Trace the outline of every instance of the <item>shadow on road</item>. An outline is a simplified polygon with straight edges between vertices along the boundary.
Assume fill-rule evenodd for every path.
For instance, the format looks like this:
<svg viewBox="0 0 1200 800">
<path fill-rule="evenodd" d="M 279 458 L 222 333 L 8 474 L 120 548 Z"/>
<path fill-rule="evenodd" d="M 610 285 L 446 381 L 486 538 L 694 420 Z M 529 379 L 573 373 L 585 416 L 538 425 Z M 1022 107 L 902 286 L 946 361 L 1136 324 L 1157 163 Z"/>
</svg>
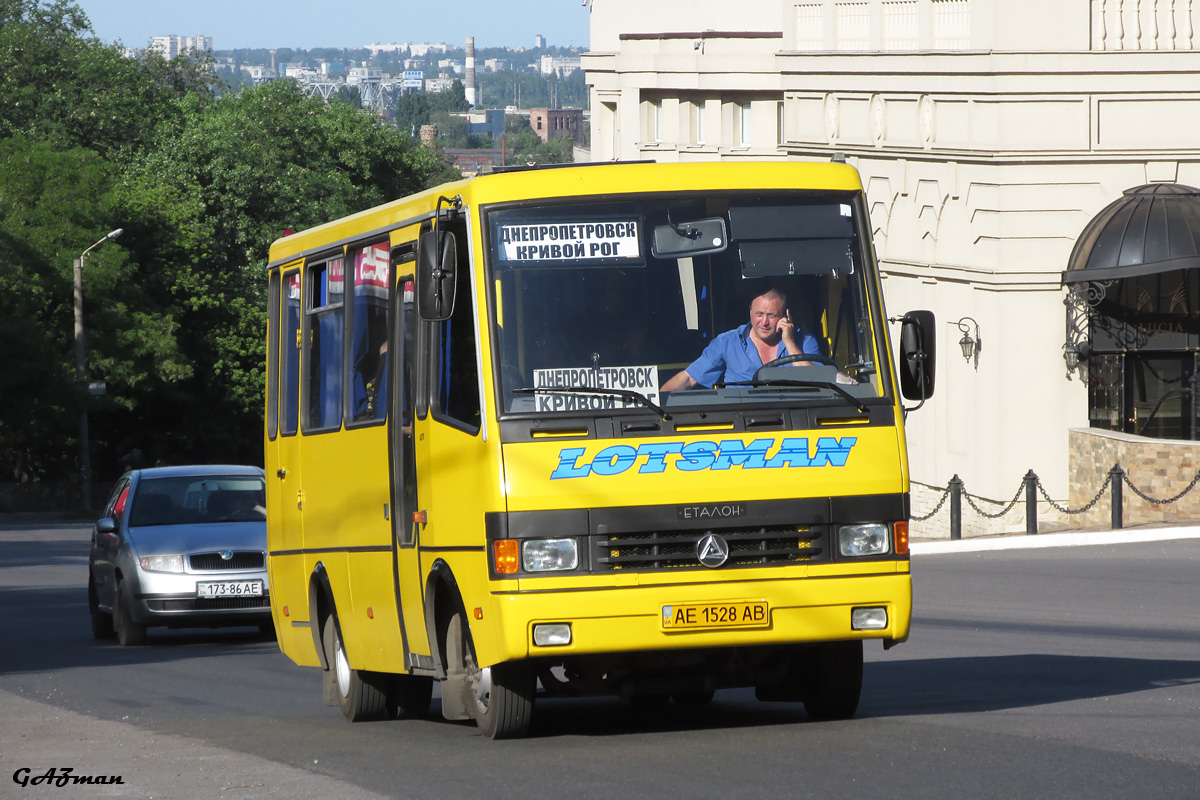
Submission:
<svg viewBox="0 0 1200 800">
<path fill-rule="evenodd" d="M 81 579 L 80 587 L 0 588 L 0 641 L 5 643 L 0 662 L 0 674 L 44 672 L 84 667 L 158 663 L 188 658 L 197 655 L 209 656 L 244 652 L 246 645 L 255 643 L 277 649 L 274 639 L 264 637 L 256 628 L 186 629 L 149 628 L 147 645 L 136 647 L 121 647 L 114 640 L 97 641 L 92 638 L 87 605 L 87 590 Z"/>
<path fill-rule="evenodd" d="M 856 718 L 877 718 L 990 712 L 1113 696 L 1200 681 L 1200 661 L 1179 661 L 1026 654 L 1002 656 L 953 658 L 869 663 L 864 666 L 864 691 Z M 586 735 L 599 736 L 789 724 L 807 720 L 802 704 L 757 703 L 751 689 L 720 691 L 711 705 L 698 707 L 670 704 L 652 709 L 632 708 L 620 701 L 605 699 L 539 701 L 535 717 L 534 736 Z"/>
<path fill-rule="evenodd" d="M 1163 660 L 1035 654 L 1022 654 L 872 663 L 865 666 L 863 698 L 858 715 L 876 717 L 987 712 L 1120 695 L 1174 685 L 1200 682 L 1200 661 Z"/>
</svg>

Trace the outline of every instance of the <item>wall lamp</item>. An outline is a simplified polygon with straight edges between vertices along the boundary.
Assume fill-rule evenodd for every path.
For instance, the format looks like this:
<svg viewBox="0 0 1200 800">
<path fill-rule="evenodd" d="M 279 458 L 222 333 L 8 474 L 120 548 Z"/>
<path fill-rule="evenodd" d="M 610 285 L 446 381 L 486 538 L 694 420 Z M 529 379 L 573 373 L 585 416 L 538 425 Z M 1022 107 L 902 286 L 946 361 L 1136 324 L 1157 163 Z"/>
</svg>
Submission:
<svg viewBox="0 0 1200 800">
<path fill-rule="evenodd" d="M 1091 344 L 1085 341 L 1077 343 L 1069 341 L 1063 345 L 1063 356 L 1066 364 L 1068 377 L 1091 355 Z"/>
<path fill-rule="evenodd" d="M 964 359 L 970 363 L 973 358 L 975 370 L 978 370 L 979 354 L 981 347 L 981 341 L 978 323 L 971 317 L 965 316 L 955 323 L 963 334 L 959 342 Z M 974 328 L 974 339 L 971 335 L 969 322 Z"/>
</svg>

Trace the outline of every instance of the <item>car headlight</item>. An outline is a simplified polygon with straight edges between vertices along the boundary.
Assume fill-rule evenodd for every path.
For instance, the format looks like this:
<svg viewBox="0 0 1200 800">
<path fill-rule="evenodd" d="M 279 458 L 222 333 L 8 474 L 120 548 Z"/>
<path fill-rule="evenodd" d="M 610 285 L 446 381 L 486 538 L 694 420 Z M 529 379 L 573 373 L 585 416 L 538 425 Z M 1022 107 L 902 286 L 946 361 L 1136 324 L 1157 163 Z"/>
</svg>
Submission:
<svg viewBox="0 0 1200 800">
<path fill-rule="evenodd" d="M 871 523 L 867 524 L 845 525 L 840 527 L 838 537 L 839 553 L 843 556 L 854 557 L 886 554 L 889 550 L 889 539 L 888 526 L 881 523 Z"/>
<path fill-rule="evenodd" d="M 530 572 L 563 571 L 576 569 L 578 565 L 578 546 L 575 538 L 564 538 L 562 539 L 531 539 L 522 541 L 522 566 L 525 571 Z"/>
<path fill-rule="evenodd" d="M 142 569 L 149 571 L 176 573 L 180 573 L 184 572 L 183 556 L 177 554 L 167 555 L 143 556 L 138 559 Z"/>
</svg>

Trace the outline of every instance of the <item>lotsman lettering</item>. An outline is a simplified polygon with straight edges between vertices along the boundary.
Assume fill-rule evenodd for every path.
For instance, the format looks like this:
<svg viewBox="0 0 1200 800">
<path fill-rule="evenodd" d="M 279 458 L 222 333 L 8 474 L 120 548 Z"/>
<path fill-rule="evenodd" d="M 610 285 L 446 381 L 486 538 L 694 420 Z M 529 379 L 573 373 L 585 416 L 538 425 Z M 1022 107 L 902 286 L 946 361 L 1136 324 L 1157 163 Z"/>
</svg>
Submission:
<svg viewBox="0 0 1200 800">
<path fill-rule="evenodd" d="M 637 450 L 627 445 L 614 445 L 601 450 L 592 461 L 591 468 L 596 475 L 614 475 L 622 473 L 632 467 L 637 457 Z"/>
<path fill-rule="evenodd" d="M 712 470 L 726 470 L 735 464 L 745 469 L 760 469 L 766 467 L 766 453 L 774 443 L 774 439 L 758 439 L 747 445 L 735 440 L 725 440 L 720 443 L 719 456 L 712 465 Z"/>
</svg>

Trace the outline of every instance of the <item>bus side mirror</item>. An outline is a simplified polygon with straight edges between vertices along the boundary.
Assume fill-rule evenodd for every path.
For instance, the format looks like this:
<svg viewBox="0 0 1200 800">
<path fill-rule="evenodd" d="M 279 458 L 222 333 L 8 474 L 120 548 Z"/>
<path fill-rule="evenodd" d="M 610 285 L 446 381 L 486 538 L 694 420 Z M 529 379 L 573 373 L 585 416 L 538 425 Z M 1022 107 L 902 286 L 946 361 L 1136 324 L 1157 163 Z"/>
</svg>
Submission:
<svg viewBox="0 0 1200 800">
<path fill-rule="evenodd" d="M 907 312 L 901 319 L 899 364 L 901 391 L 905 399 L 923 402 L 933 395 L 935 380 L 935 320 L 933 312 L 925 310 Z"/>
<path fill-rule="evenodd" d="M 457 252 L 455 236 L 447 231 L 428 231 L 420 235 L 418 246 L 418 312 L 421 318 L 428 321 L 444 321 L 450 317 L 454 308 L 457 261 Z"/>
</svg>

